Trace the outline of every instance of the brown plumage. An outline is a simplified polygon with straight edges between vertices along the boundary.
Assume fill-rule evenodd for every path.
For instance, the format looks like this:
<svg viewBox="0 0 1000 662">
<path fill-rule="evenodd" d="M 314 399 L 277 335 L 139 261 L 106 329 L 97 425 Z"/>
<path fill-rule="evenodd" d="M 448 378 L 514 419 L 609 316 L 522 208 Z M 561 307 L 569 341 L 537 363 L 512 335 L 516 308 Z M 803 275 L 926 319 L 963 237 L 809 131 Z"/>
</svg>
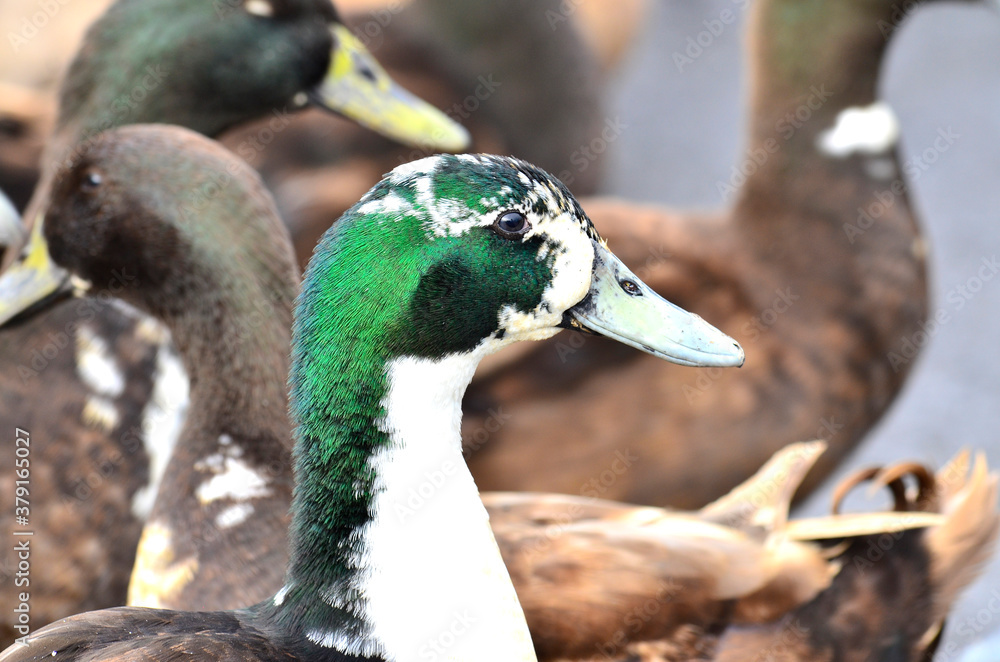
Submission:
<svg viewBox="0 0 1000 662">
<path fill-rule="evenodd" d="M 137 539 L 144 523 L 128 507 L 147 479 L 149 458 L 138 432 L 142 430 L 141 412 L 121 406 L 121 398 L 151 398 L 156 356 L 144 334 L 149 329 L 125 315 L 126 325 L 100 315 L 112 302 L 98 299 L 76 299 L 49 308 L 0 332 L 0 356 L 6 357 L 7 368 L 0 375 L 0 388 L 6 395 L 0 417 L 6 425 L 29 431 L 31 440 L 30 521 L 33 569 L 30 579 L 32 618 L 39 624 L 82 609 L 99 608 L 119 601 L 128 585 L 127 573 L 107 573 L 106 567 L 128 568 L 133 564 L 136 548 L 121 541 Z M 117 337 L 129 390 L 118 395 L 97 393 L 93 388 L 75 389 L 52 388 L 45 378 L 47 373 L 61 371 L 74 372 L 84 355 L 94 356 L 94 345 Z M 18 553 L 7 544 L 0 555 L 4 563 L 3 604 L 12 604 L 20 589 L 14 584 Z M 0 628 L 0 642 L 10 645 L 16 634 L 9 609 Z M 14 495 L 13 461 L 0 474 L 0 487 Z M 1 520 L 14 531 L 13 503 Z M 67 330 L 82 327 L 81 336 Z"/>
<path fill-rule="evenodd" d="M 931 476 L 930 489 L 908 492 L 902 511 L 783 521 L 786 488 L 793 488 L 802 474 L 793 462 L 804 463 L 807 470 L 819 449 L 794 445 L 775 458 L 767 469 L 720 503 L 690 515 L 568 498 L 532 502 L 519 495 L 486 497 L 493 526 L 518 589 L 541 660 L 727 660 L 776 659 L 790 662 L 810 660 L 929 660 L 959 586 L 966 587 L 992 552 L 1000 520 L 997 509 L 997 475 L 988 473 L 984 458 L 961 453 L 935 475 L 918 466 L 919 471 Z M 735 514 L 742 523 L 716 539 L 692 535 L 691 521 L 707 525 Z M 899 492 L 908 473 L 893 467 L 872 474 L 880 482 Z M 662 527 L 662 539 L 652 532 Z"/>
</svg>

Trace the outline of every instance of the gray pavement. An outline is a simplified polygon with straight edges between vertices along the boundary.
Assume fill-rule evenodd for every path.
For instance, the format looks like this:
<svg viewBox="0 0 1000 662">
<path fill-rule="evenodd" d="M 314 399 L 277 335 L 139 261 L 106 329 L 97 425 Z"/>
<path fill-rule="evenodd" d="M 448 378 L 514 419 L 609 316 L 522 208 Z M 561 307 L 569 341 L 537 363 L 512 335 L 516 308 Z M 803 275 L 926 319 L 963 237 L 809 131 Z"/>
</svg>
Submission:
<svg viewBox="0 0 1000 662">
<path fill-rule="evenodd" d="M 901 124 L 903 158 L 921 151 L 932 142 L 939 128 L 951 127 L 961 138 L 912 184 L 912 199 L 931 245 L 932 312 L 944 307 L 951 316 L 925 347 L 905 389 L 889 413 L 844 465 L 841 473 L 802 506 L 798 515 L 826 513 L 833 482 L 858 467 L 913 458 L 938 467 L 963 447 L 984 450 L 992 467 L 1000 468 L 1000 280 L 989 280 L 957 309 L 957 287 L 972 285 L 982 261 L 1000 253 L 1000 9 L 983 4 L 941 3 L 917 8 L 895 37 L 882 77 L 882 96 L 895 109 Z M 628 127 L 607 153 L 605 193 L 684 208 L 716 208 L 723 205 L 715 182 L 725 180 L 743 147 L 744 108 L 742 58 L 743 0 L 653 1 L 648 27 L 617 78 L 608 114 L 621 117 Z M 950 618 L 948 636 L 936 659 L 957 659 L 956 650 L 975 644 L 976 661 L 1000 660 L 1000 556 L 964 595 Z M 737 19 L 692 63 L 679 73 L 671 57 L 725 8 L 736 8 Z"/>
</svg>

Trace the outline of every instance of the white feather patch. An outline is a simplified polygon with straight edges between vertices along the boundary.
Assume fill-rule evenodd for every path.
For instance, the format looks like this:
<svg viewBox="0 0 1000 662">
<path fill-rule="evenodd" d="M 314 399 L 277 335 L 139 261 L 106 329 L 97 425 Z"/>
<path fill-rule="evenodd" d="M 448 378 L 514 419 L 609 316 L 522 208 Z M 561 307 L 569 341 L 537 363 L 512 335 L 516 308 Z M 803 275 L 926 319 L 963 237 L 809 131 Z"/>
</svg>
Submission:
<svg viewBox="0 0 1000 662">
<path fill-rule="evenodd" d="M 225 454 L 215 454 L 206 458 L 195 465 L 198 469 L 211 471 L 216 474 L 197 487 L 196 496 L 201 504 L 205 505 L 219 499 L 227 498 L 238 502 L 270 495 L 270 490 L 267 486 L 268 480 L 233 452 Z"/>
<path fill-rule="evenodd" d="M 120 421 L 117 409 L 112 401 L 106 398 L 99 396 L 89 396 L 82 411 L 82 420 L 86 425 L 100 429 L 107 433 L 109 433 L 115 429 Z"/>
<path fill-rule="evenodd" d="M 313 629 L 306 632 L 306 638 L 313 643 L 322 647 L 329 648 L 334 648 L 341 651 L 348 651 L 354 643 L 347 637 L 346 633 L 335 631 L 326 631 Z"/>
<path fill-rule="evenodd" d="M 358 211 L 363 214 L 379 213 L 402 214 L 414 213 L 411 204 L 401 196 L 395 192 L 391 192 L 382 198 L 368 201 L 360 205 Z"/>
<path fill-rule="evenodd" d="M 244 7 L 247 13 L 266 18 L 272 18 L 274 13 L 274 8 L 271 2 L 267 0 L 245 0 Z"/>
<path fill-rule="evenodd" d="M 149 458 L 149 483 L 135 493 L 132 502 L 132 512 L 141 520 L 147 519 L 152 507 L 166 468 L 181 431 L 189 403 L 189 385 L 187 375 L 179 358 L 170 345 L 169 333 L 164 330 L 160 347 L 157 354 L 153 393 L 143 412 L 142 427 L 142 439 Z"/>
<path fill-rule="evenodd" d="M 99 395 L 110 397 L 117 397 L 121 395 L 125 386 L 125 378 L 112 353 L 106 340 L 98 335 L 90 325 L 84 324 L 77 329 L 76 336 L 76 366 L 78 375 L 87 386 Z"/>
<path fill-rule="evenodd" d="M 887 103 L 879 101 L 865 107 L 851 107 L 840 111 L 833 127 L 819 134 L 817 138 L 817 147 L 823 154 L 836 158 L 844 158 L 856 152 L 871 154 L 885 153 L 897 144 L 899 136 L 899 125 L 895 114 Z"/>
<path fill-rule="evenodd" d="M 396 185 L 400 185 L 410 178 L 426 176 L 434 172 L 442 161 L 442 156 L 430 156 L 399 165 L 393 169 L 389 176 L 390 182 Z"/>
<path fill-rule="evenodd" d="M 254 512 L 254 505 L 247 503 L 237 503 L 225 509 L 216 516 L 215 521 L 217 528 L 222 529 L 230 528 L 241 524 L 249 518 Z"/>
</svg>

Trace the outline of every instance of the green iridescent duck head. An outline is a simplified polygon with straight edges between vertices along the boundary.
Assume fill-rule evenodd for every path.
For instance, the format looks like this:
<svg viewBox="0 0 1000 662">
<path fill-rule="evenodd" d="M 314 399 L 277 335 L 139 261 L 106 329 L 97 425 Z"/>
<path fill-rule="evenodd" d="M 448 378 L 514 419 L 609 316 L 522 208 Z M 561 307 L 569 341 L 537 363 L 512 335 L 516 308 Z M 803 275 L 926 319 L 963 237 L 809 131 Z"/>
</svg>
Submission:
<svg viewBox="0 0 1000 662">
<path fill-rule="evenodd" d="M 741 366 L 744 356 L 738 344 L 697 317 L 665 301 L 643 283 L 610 252 L 577 201 L 559 181 L 534 166 L 513 158 L 484 155 L 434 156 L 396 168 L 352 208 L 323 238 L 309 269 L 301 302 L 311 308 L 323 301 L 333 303 L 314 323 L 325 326 L 329 321 L 352 327 L 364 325 L 397 354 L 436 359 L 454 353 L 493 351 L 515 341 L 547 338 L 563 327 L 607 336 L 684 366 Z"/>
</svg>

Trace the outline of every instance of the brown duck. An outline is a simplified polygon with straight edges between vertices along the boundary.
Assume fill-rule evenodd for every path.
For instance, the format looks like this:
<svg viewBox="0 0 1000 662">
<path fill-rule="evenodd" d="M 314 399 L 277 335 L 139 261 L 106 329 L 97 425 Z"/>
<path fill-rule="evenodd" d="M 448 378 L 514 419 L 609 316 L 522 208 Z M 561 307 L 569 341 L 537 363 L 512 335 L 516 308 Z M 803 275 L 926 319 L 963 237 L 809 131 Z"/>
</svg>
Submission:
<svg viewBox="0 0 1000 662">
<path fill-rule="evenodd" d="M 751 5 L 747 50 L 751 81 L 747 181 L 733 188 L 734 205 L 722 214 L 688 214 L 611 199 L 583 199 L 582 204 L 620 255 L 660 293 L 715 322 L 745 345 L 748 362 L 741 371 L 687 371 L 625 352 L 611 343 L 574 337 L 556 338 L 488 366 L 469 390 L 465 434 L 471 470 L 484 490 L 548 490 L 643 503 L 698 507 L 739 482 L 782 445 L 802 439 L 824 438 L 831 448 L 805 483 L 806 491 L 824 477 L 882 416 L 903 384 L 913 362 L 903 358 L 905 343 L 920 331 L 927 315 L 926 248 L 910 204 L 896 148 L 893 120 L 876 95 L 880 64 L 894 34 L 896 2 L 798 2 L 794 0 L 761 0 Z M 535 441 L 539 436 L 565 444 L 585 440 L 571 452 L 557 453 Z M 872 143 L 854 127 L 859 117 L 878 133 Z M 622 455 L 630 461 L 622 476 L 610 471 Z"/>
</svg>

